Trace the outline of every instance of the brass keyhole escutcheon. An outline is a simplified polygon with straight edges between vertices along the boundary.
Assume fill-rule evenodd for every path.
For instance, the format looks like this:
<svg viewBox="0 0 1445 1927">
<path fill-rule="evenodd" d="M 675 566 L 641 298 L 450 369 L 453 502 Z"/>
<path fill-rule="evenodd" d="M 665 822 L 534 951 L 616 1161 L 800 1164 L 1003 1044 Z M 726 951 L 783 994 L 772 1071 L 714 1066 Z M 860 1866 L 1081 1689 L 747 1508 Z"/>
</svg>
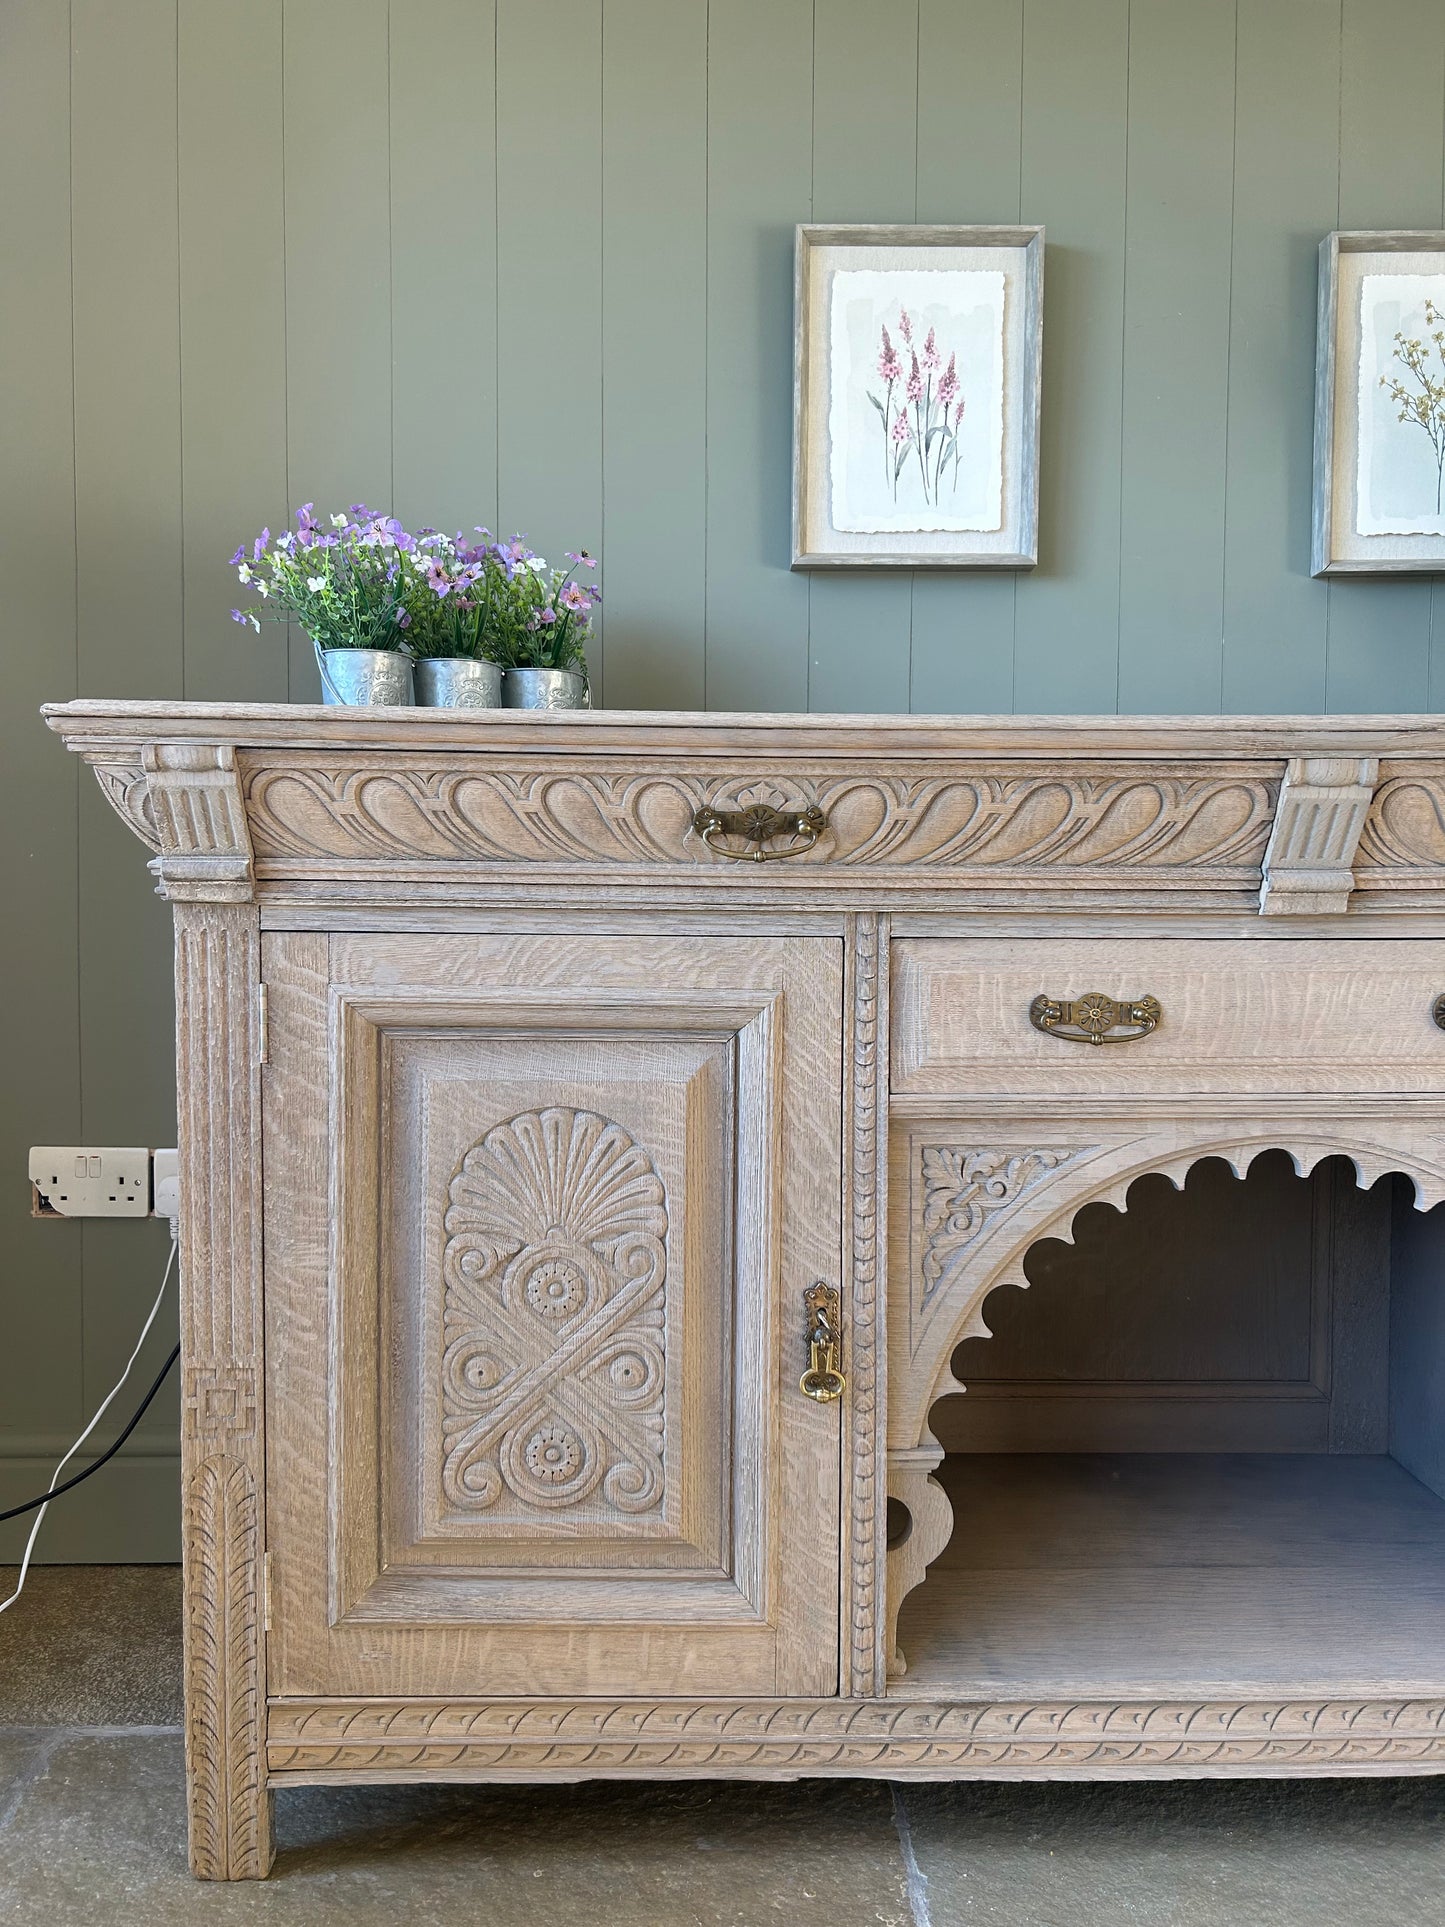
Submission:
<svg viewBox="0 0 1445 1927">
<path fill-rule="evenodd" d="M 836 1288 L 819 1281 L 803 1294 L 809 1322 L 807 1335 L 810 1363 L 799 1382 L 804 1395 L 820 1403 L 834 1402 L 841 1397 L 846 1388 L 846 1378 L 841 1369 L 840 1296 Z"/>
</svg>

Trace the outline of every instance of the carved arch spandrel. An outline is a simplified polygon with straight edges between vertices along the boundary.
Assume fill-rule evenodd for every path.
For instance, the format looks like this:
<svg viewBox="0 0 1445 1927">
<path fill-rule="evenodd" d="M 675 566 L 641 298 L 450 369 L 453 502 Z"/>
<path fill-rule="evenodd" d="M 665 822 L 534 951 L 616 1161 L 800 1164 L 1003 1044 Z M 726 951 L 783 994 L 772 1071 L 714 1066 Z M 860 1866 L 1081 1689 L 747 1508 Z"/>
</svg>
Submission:
<svg viewBox="0 0 1445 1927">
<path fill-rule="evenodd" d="M 1445 1129 L 1432 1120 L 1352 1120 L 1349 1125 L 1314 1117 L 1233 1125 L 1217 1118 L 1126 1132 L 1090 1119 L 1038 1127 L 1032 1147 L 1018 1134 L 988 1143 L 984 1126 L 918 1124 L 901 1133 L 893 1151 L 895 1208 L 907 1213 L 907 1236 L 895 1218 L 894 1250 L 908 1250 L 907 1290 L 895 1290 L 890 1312 L 888 1496 L 905 1507 L 910 1525 L 888 1552 L 888 1646 L 891 1677 L 907 1670 L 896 1640 L 898 1611 L 950 1538 L 953 1509 L 932 1473 L 944 1455 L 928 1428 L 930 1409 L 939 1398 L 966 1389 L 952 1371 L 952 1356 L 966 1339 L 992 1335 L 983 1311 L 988 1297 L 1001 1287 L 1029 1288 L 1023 1264 L 1030 1247 L 1045 1238 L 1073 1244 L 1075 1218 L 1089 1204 L 1106 1203 L 1124 1210 L 1131 1185 L 1146 1175 L 1163 1175 L 1180 1189 L 1190 1169 L 1203 1159 L 1220 1158 L 1241 1178 L 1265 1150 L 1284 1150 L 1302 1177 L 1330 1156 L 1348 1159 L 1363 1189 L 1396 1171 L 1411 1179 L 1420 1211 L 1445 1201 Z M 941 1194 L 947 1186 L 961 1203 L 955 1210 Z"/>
</svg>

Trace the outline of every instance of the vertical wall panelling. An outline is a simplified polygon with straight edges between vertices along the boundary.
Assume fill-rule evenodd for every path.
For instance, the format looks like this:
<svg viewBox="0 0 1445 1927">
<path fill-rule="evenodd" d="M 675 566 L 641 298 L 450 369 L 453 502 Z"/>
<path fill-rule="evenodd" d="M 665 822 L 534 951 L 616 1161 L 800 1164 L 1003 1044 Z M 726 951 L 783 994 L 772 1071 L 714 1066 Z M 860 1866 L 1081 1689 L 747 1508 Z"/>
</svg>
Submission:
<svg viewBox="0 0 1445 1927">
<path fill-rule="evenodd" d="M 920 222 L 1006 224 L 1024 220 L 1020 191 L 1023 0 L 920 0 L 919 29 L 916 217 Z M 1012 702 L 1016 577 L 1013 571 L 918 571 L 913 579 L 910 709 L 916 712 L 951 713 L 1008 711 Z"/>
<path fill-rule="evenodd" d="M 1229 353 L 1230 248 L 1233 195 L 1233 107 L 1237 0 L 1156 0 L 1131 10 L 1124 286 L 1122 479 L 1120 553 L 1119 708 L 1136 712 L 1208 711 L 1219 708 L 1222 664 L 1225 464 Z"/>
<path fill-rule="evenodd" d="M 602 28 L 602 389 L 604 401 L 603 485 L 608 644 L 608 703 L 618 708 L 705 706 L 704 642 L 706 553 L 707 241 L 707 6 L 664 0 L 607 0 Z"/>
<path fill-rule="evenodd" d="M 817 0 L 815 11 L 813 134 L 813 218 L 820 222 L 910 222 L 915 218 L 918 79 L 918 19 L 913 0 L 881 8 L 869 0 Z M 816 571 L 810 579 L 810 710 L 866 713 L 904 709 L 908 701 L 912 574 L 905 570 Z"/>
<path fill-rule="evenodd" d="M 526 531 L 549 558 L 583 545 L 602 552 L 614 669 L 600 700 L 740 709 L 1128 711 L 1445 708 L 1445 578 L 1313 582 L 1308 573 L 1317 246 L 1328 229 L 1445 222 L 1445 14 L 1434 0 L 598 0 L 10 0 L 0 8 L 0 152 L 24 187 L 0 211 L 8 267 L 0 292 L 9 690 L 0 777 L 17 795 L 0 966 L 11 995 L 0 1152 L 10 1203 L 0 1247 L 0 1496 L 33 1486 L 123 1356 L 165 1255 L 158 1226 L 31 1224 L 18 1168 L 32 1139 L 167 1142 L 173 1133 L 169 913 L 147 888 L 138 847 L 33 716 L 40 700 L 72 694 L 312 698 L 319 685 L 305 638 L 234 629 L 226 557 L 243 535 L 311 498 L 328 510 L 361 498 L 418 520 Z M 1034 573 L 789 571 L 793 226 L 808 221 L 1041 221 L 1047 228 L 1041 563 Z M 174 1406 L 160 1404 L 117 1469 L 56 1510 L 43 1544 L 50 1558 L 153 1557 L 174 1550 Z"/>
<path fill-rule="evenodd" d="M 179 697 L 183 691 L 178 239 L 176 13 L 174 0 L 134 0 L 119 24 L 114 9 L 95 0 L 76 0 L 72 8 L 71 126 L 77 653 L 80 692 Z M 79 942 L 81 1104 L 72 1126 L 81 1139 L 99 1143 L 173 1143 L 174 1091 L 169 915 L 146 886 L 134 841 L 89 782 L 80 799 Z M 142 1313 L 154 1296 L 165 1246 L 162 1228 L 100 1222 L 82 1227 L 85 1303 L 83 1404 L 103 1394 L 128 1354 Z"/>
<path fill-rule="evenodd" d="M 284 0 L 284 130 L 287 374 L 288 508 L 313 499 L 321 516 L 359 501 L 387 510 L 392 496 L 392 285 L 390 249 L 388 10 L 385 0 Z M 291 694 L 295 699 L 319 700 L 319 682 L 310 646 L 297 631 L 291 641 Z"/>
<path fill-rule="evenodd" d="M 1341 66 L 1338 224 L 1341 228 L 1438 227 L 1445 225 L 1442 191 L 1442 137 L 1445 133 L 1445 10 L 1437 0 L 1344 0 Z M 1429 705 L 1429 664 L 1432 582 L 1426 576 L 1389 579 L 1340 579 L 1329 582 L 1326 707 L 1333 712 L 1426 709 Z"/>
<path fill-rule="evenodd" d="M 806 710 L 809 580 L 789 571 L 793 228 L 811 212 L 813 0 L 712 0 L 709 8 L 707 229 L 708 377 L 707 414 L 707 703 L 722 710 Z"/>
<path fill-rule="evenodd" d="M 268 624 L 260 636 L 231 622 L 228 611 L 245 597 L 226 561 L 242 539 L 286 516 L 286 350 L 281 119 L 283 0 L 241 0 L 219 9 L 203 0 L 181 0 L 177 15 L 180 355 L 184 568 L 185 694 L 192 699 L 286 700 L 288 679 L 286 631 Z"/>
<path fill-rule="evenodd" d="M 477 524 L 496 527 L 496 302 L 495 10 L 491 0 L 392 0 L 390 11 L 390 208 L 393 442 L 392 510 L 412 527 L 422 523 L 470 533 Z"/>
<path fill-rule="evenodd" d="M 1129 0 L 1028 0 L 1025 13 L 1023 76 L 1023 206 L 1046 227 L 1046 247 L 1039 567 L 1018 577 L 1014 707 L 1034 712 L 1115 709 L 1118 665 L 1122 335 Z"/>
<path fill-rule="evenodd" d="M 34 712 L 42 701 L 75 694 L 70 238 L 69 26 L 66 12 L 44 0 L 23 0 L 0 11 L 0 177 L 27 187 L 0 200 L 0 362 L 25 374 L 0 388 L 0 566 L 6 583 L 6 702 L 0 726 L 0 811 L 10 830 L 0 850 L 0 886 L 9 909 L 0 932 L 0 981 L 4 981 L 4 1106 L 0 1113 L 0 1165 L 9 1202 L 0 1253 L 0 1471 L 0 1509 L 28 1495 L 40 1466 L 30 1458 L 36 1432 L 60 1431 L 80 1410 L 80 1228 L 38 1224 L 28 1217 L 23 1179 L 28 1142 L 69 1134 L 79 1111 L 75 782 L 55 764 L 54 743 Z M 12 1528 L 0 1528 L 0 1559 L 12 1556 Z"/>
<path fill-rule="evenodd" d="M 498 356 L 499 524 L 503 535 L 521 530 L 550 561 L 569 549 L 602 550 L 601 201 L 601 7 L 598 0 L 551 0 L 544 8 L 526 0 L 498 0 Z M 596 701 L 606 697 L 601 625 L 591 654 Z"/>
<path fill-rule="evenodd" d="M 1234 712 L 1318 711 L 1323 708 L 1327 584 L 1309 577 L 1314 358 L 1318 241 L 1337 223 L 1340 0 L 1273 0 L 1268 7 L 1244 6 L 1239 10 L 1226 522 L 1224 711 Z"/>
</svg>

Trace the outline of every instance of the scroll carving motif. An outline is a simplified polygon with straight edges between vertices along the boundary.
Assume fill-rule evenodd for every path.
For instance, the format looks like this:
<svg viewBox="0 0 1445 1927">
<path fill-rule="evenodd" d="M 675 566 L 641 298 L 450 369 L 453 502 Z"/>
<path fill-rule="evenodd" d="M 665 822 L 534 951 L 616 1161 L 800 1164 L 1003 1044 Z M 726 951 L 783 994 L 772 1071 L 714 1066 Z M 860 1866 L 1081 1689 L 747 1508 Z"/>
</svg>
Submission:
<svg viewBox="0 0 1445 1927">
<path fill-rule="evenodd" d="M 900 771 L 841 776 L 825 771 L 725 786 L 706 773 L 620 775 L 586 767 L 539 774 L 532 765 L 440 768 L 415 764 L 363 767 L 337 759 L 321 764 L 273 760 L 244 774 L 255 853 L 262 859 L 442 860 L 505 864 L 713 864 L 691 827 L 698 808 L 784 807 L 796 788 L 828 818 L 817 845 L 789 869 L 907 864 L 999 872 L 1048 866 L 1056 870 L 1155 869 L 1219 872 L 1257 883 L 1278 784 L 1248 769 L 1153 778 L 1125 769 L 1098 775 L 1021 776 L 1005 771 L 920 778 Z"/>
<path fill-rule="evenodd" d="M 538 1512 L 573 1507 L 598 1495 L 618 1524 L 657 1511 L 664 1497 L 667 1206 L 663 1185 L 646 1153 L 619 1125 L 592 1112 L 555 1108 L 513 1116 L 493 1129 L 466 1154 L 449 1188 L 444 1224 L 443 1491 L 451 1505 L 499 1524 L 536 1524 Z"/>
<path fill-rule="evenodd" d="M 917 1309 L 926 1312 L 946 1276 L 954 1269 L 959 1259 L 990 1225 L 1012 1210 L 1026 1195 L 1094 1147 L 1068 1149 L 925 1147 L 922 1152 L 924 1248 L 917 1287 Z"/>
<path fill-rule="evenodd" d="M 184 1528 L 190 1847 L 192 1871 L 202 1879 L 264 1878 L 271 1856 L 262 1768 L 262 1693 L 258 1662 L 261 1614 L 257 1591 L 259 1532 L 257 1492 L 251 1472 L 242 1461 L 222 1455 L 204 1459 L 192 1472 L 185 1487 Z"/>
<path fill-rule="evenodd" d="M 1445 770 L 1413 770 L 1408 774 L 1388 774 L 1376 790 L 1360 841 L 1357 863 L 1360 871 L 1414 872 L 1405 881 L 1423 881 L 1419 872 L 1435 873 L 1429 880 L 1434 883 L 1445 866 Z M 1371 879 L 1363 873 L 1359 881 L 1366 886 Z"/>
<path fill-rule="evenodd" d="M 875 1701 L 386 1703 L 382 1705 L 297 1703 L 273 1706 L 269 1764 L 276 1773 L 344 1769 L 398 1772 L 420 1765 L 502 1773 L 538 1766 L 603 1773 L 644 1773 L 682 1767 L 718 1773 L 828 1768 L 881 1773 L 1053 1768 L 1095 1774 L 1154 1767 L 1189 1769 L 1407 1767 L 1445 1761 L 1445 1705 L 1432 1700 L 950 1702 Z"/>
<path fill-rule="evenodd" d="M 96 761 L 92 765 L 103 796 L 119 816 L 145 846 L 158 852 L 161 846 L 146 774 L 139 762 L 122 762 L 110 763 Z"/>
</svg>

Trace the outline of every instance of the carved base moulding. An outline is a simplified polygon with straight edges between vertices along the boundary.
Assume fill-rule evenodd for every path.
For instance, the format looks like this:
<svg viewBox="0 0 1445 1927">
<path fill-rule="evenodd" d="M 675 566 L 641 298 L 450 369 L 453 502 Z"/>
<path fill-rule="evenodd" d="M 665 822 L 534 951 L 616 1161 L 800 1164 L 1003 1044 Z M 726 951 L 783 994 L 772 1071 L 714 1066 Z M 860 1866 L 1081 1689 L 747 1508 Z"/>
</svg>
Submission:
<svg viewBox="0 0 1445 1927">
<path fill-rule="evenodd" d="M 668 1775 L 793 1778 L 827 1773 L 905 1778 L 1156 1777 L 1295 1773 L 1438 1772 L 1445 1770 L 1445 1701 L 1298 1700 L 1294 1701 L 959 1703 L 864 1701 L 653 1702 L 280 1703 L 272 1706 L 268 1765 L 277 1784 L 428 1777 L 487 1780 Z"/>
</svg>

